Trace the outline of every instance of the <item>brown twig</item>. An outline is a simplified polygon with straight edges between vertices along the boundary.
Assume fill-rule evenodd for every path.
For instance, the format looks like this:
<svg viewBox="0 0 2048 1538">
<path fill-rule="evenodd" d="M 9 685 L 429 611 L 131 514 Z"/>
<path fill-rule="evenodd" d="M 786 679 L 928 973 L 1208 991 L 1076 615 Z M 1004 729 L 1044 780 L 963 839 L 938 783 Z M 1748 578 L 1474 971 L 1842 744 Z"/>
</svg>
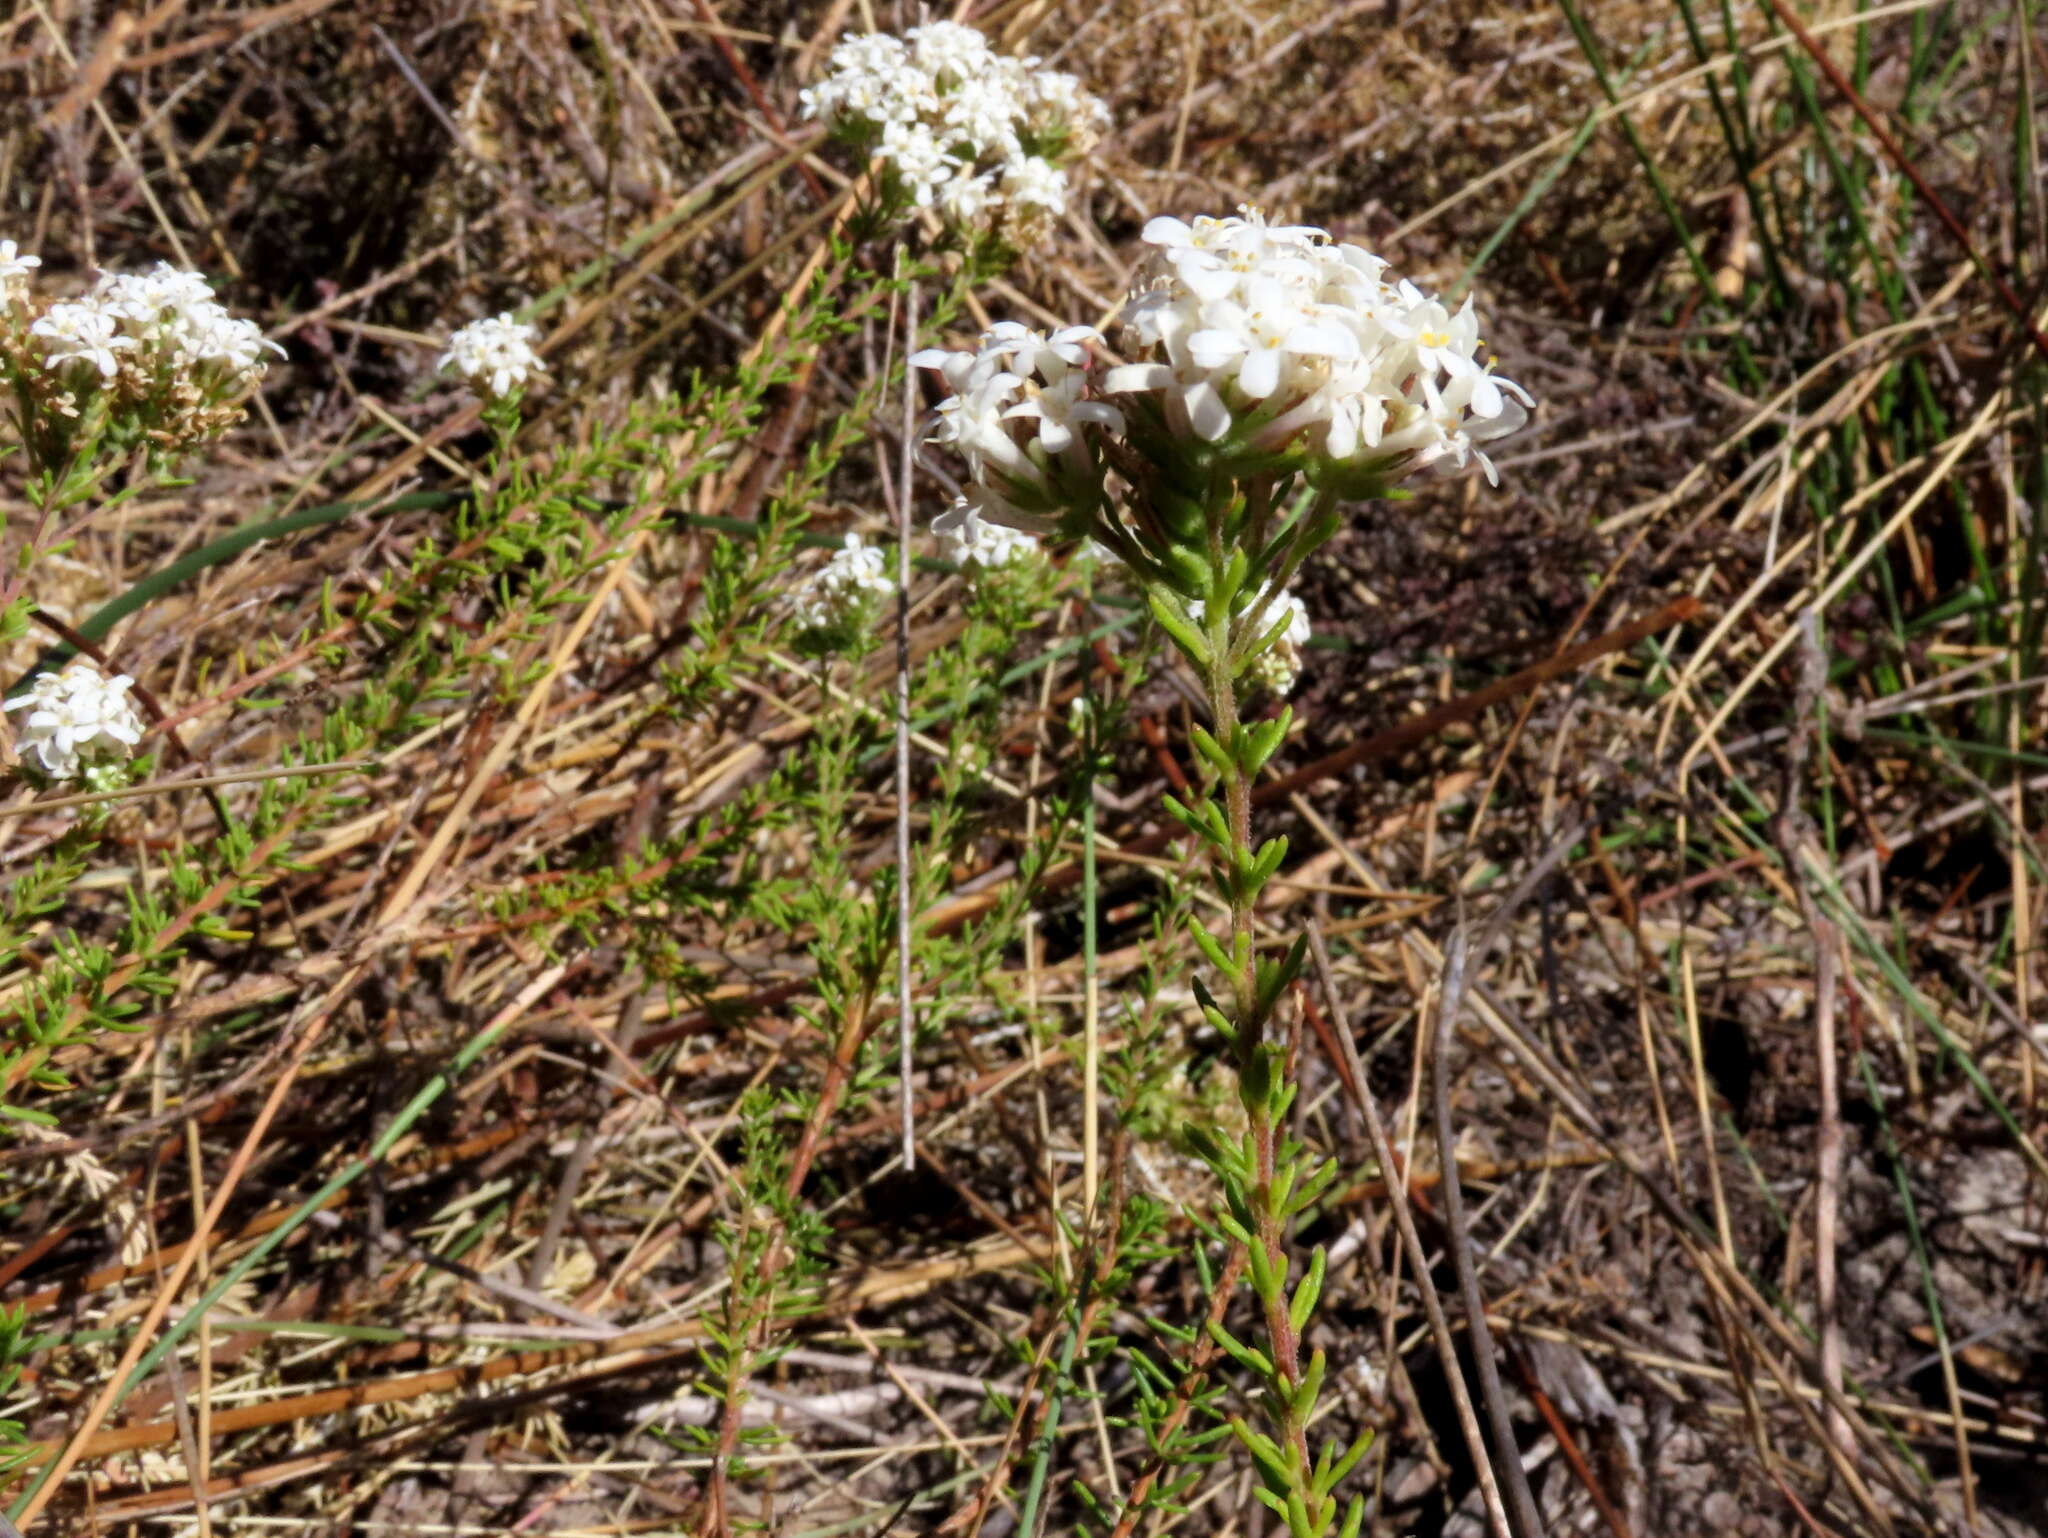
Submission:
<svg viewBox="0 0 2048 1538">
<path fill-rule="evenodd" d="M 1454 1268 L 1458 1276 L 1475 1366 L 1516 1538 L 1542 1538 L 1543 1528 L 1521 1462 L 1520 1450 L 1498 1370 L 1496 1349 L 1487 1322 L 1457 1166 L 1456 1132 L 1450 1109 L 1450 1048 L 1465 992 L 1468 959 L 1464 930 L 1454 933 L 1448 949 L 1432 1050 L 1432 1077 L 1444 1216 Z"/>
<path fill-rule="evenodd" d="M 1392 1213 L 1428 1320 L 1442 1370 L 1495 1538 L 1512 1538 L 1499 1488 L 1462 1372 L 1453 1335 L 1431 1278 L 1428 1256 L 1414 1222 L 1408 1188 L 1370 1090 L 1347 1025 L 1329 956 L 1318 923 L 1311 919 L 1306 930 L 1325 1005 L 1346 1060 L 1345 1087 L 1353 1095 L 1387 1185 Z"/>
</svg>

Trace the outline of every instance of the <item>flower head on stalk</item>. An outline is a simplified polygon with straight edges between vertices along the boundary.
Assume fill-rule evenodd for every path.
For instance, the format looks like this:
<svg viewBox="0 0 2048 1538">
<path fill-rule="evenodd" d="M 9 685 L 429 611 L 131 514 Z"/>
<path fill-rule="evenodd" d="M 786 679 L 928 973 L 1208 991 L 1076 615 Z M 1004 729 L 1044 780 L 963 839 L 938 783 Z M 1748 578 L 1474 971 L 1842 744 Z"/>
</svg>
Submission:
<svg viewBox="0 0 2048 1538">
<path fill-rule="evenodd" d="M 1104 368 L 1094 358 L 1104 339 L 1085 326 L 1043 334 L 1006 321 L 986 331 L 974 351 L 917 353 L 912 362 L 939 371 L 952 393 L 939 407 L 935 437 L 964 455 L 974 484 L 940 529 L 969 518 L 1046 535 L 1094 537 L 1130 566 L 1168 631 L 1200 667 L 1220 644 L 1235 676 L 1282 648 L 1257 679 L 1274 688 L 1299 665 L 1298 610 L 1286 625 L 1236 623 L 1271 606 L 1247 604 L 1243 594 L 1285 585 L 1305 557 L 1335 530 L 1337 503 L 1395 495 L 1405 479 L 1478 469 L 1498 481 L 1485 446 L 1526 421 L 1529 396 L 1485 361 L 1471 300 L 1454 310 L 1391 272 L 1379 257 L 1313 227 L 1272 225 L 1251 209 L 1232 217 L 1154 218 L 1143 231 L 1154 257 L 1124 310 L 1122 344 L 1130 361 Z"/>
<path fill-rule="evenodd" d="M 841 547 L 791 595 L 800 639 L 806 650 L 819 654 L 858 649 L 863 645 L 895 585 L 888 573 L 883 549 L 865 545 L 858 532 L 848 532 Z"/>
<path fill-rule="evenodd" d="M 534 345 L 539 335 L 537 327 L 517 321 L 511 311 L 469 323 L 454 332 L 436 366 L 440 372 L 456 374 L 487 402 L 505 401 L 522 390 L 546 369 Z"/>
</svg>

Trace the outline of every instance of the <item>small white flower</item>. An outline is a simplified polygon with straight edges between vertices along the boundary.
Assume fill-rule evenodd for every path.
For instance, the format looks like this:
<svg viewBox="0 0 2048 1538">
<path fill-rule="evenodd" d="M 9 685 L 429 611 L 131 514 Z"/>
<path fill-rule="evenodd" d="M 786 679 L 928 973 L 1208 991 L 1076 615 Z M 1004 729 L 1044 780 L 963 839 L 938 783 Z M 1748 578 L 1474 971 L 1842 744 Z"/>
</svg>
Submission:
<svg viewBox="0 0 2048 1538">
<path fill-rule="evenodd" d="M 928 207 L 933 204 L 940 187 L 955 178 L 962 169 L 961 163 L 933 131 L 923 123 L 890 121 L 883 126 L 880 152 L 917 206 Z"/>
<path fill-rule="evenodd" d="M 533 344 L 539 333 L 536 327 L 516 321 L 510 312 L 472 322 L 455 332 L 436 366 L 440 372 L 454 372 L 487 399 L 502 399 L 525 387 L 534 378 L 544 373 L 546 369 Z"/>
<path fill-rule="evenodd" d="M 1018 144 L 1017 103 L 1014 94 L 992 76 L 966 79 L 942 101 L 943 131 L 953 142 L 965 142 L 976 154 L 995 153 L 1008 157 L 1016 153 Z"/>
<path fill-rule="evenodd" d="M 1012 321 L 995 322 L 983 336 L 979 356 L 1007 358 L 1009 368 L 1025 376 L 1037 375 L 1052 384 L 1060 381 L 1068 370 L 1085 368 L 1090 358 L 1089 346 L 1103 341 L 1100 331 L 1089 325 L 1070 325 L 1048 335 Z"/>
<path fill-rule="evenodd" d="M 1291 690 L 1302 668 L 1302 651 L 1313 634 L 1306 605 L 1290 591 L 1285 589 L 1245 607 L 1239 621 L 1256 611 L 1259 635 L 1269 635 L 1285 621 L 1285 627 L 1249 664 L 1245 673 L 1252 683 L 1278 695 Z M 1199 627 L 1205 623 L 1206 603 L 1193 599 L 1186 604 L 1190 619 Z"/>
<path fill-rule="evenodd" d="M 134 680 L 125 674 L 106 679 L 91 663 L 80 661 L 61 671 L 38 674 L 27 691 L 1 706 L 6 712 L 28 709 L 16 742 L 23 756 L 33 753 L 49 776 L 57 781 L 76 778 L 96 761 L 122 758 L 142 739 L 143 723 L 128 695 Z"/>
<path fill-rule="evenodd" d="M 1022 97 L 1035 123 L 1042 125 L 1060 124 L 1072 129 L 1090 131 L 1107 125 L 1111 119 L 1108 109 L 1098 98 L 1088 93 L 1074 74 L 1040 69 L 1029 74 L 1022 86 Z"/>
<path fill-rule="evenodd" d="M 0 301 L 9 301 L 26 293 L 30 273 L 41 265 L 41 257 L 21 252 L 14 240 L 0 240 Z"/>
<path fill-rule="evenodd" d="M 845 39 L 836 45 L 830 57 L 832 73 L 858 73 L 886 75 L 900 68 L 908 61 L 909 51 L 902 40 L 890 34 L 868 33 Z"/>
<path fill-rule="evenodd" d="M 1253 682 L 1275 694 L 1284 694 L 1291 690 L 1304 666 L 1303 650 L 1313 634 L 1305 603 L 1290 592 L 1282 590 L 1266 606 L 1259 623 L 1268 634 L 1285 619 L 1285 627 L 1274 641 L 1251 662 L 1248 673 Z"/>
<path fill-rule="evenodd" d="M 213 313 L 226 314 L 216 302 L 212 288 L 202 275 L 159 262 L 150 272 L 139 274 L 102 274 L 91 295 L 102 309 L 126 323 L 126 329 L 141 340 L 153 340 L 160 332 L 177 329 L 183 324 L 202 321 Z"/>
<path fill-rule="evenodd" d="M 107 380 L 118 372 L 121 353 L 133 350 L 138 344 L 135 338 L 121 333 L 118 316 L 90 298 L 86 300 L 53 305 L 30 326 L 31 334 L 42 340 L 46 362 L 54 368 L 76 363 L 87 364 Z"/>
<path fill-rule="evenodd" d="M 1400 286 L 1403 299 L 1411 303 L 1402 329 L 1408 331 L 1415 346 L 1417 367 L 1431 374 L 1453 375 L 1482 372 L 1473 357 L 1481 342 L 1470 296 L 1454 316 L 1440 302 L 1425 298 L 1406 280 Z"/>
<path fill-rule="evenodd" d="M 993 174 L 979 175 L 957 174 L 939 188 L 935 201 L 937 212 L 952 227 L 963 230 L 977 230 L 986 226 L 998 198 Z"/>
<path fill-rule="evenodd" d="M 185 312 L 175 333 L 175 344 L 182 360 L 189 364 L 218 366 L 235 375 L 245 375 L 262 369 L 266 350 L 282 358 L 285 349 L 264 336 L 260 327 L 252 321 L 232 315 L 216 304 Z"/>
<path fill-rule="evenodd" d="M 974 28 L 953 22 L 936 22 L 912 29 L 906 34 L 915 62 L 937 82 L 957 85 L 972 79 L 986 70 L 992 55 L 986 38 Z"/>
<path fill-rule="evenodd" d="M 1004 419 L 1030 418 L 1039 421 L 1037 441 L 1048 456 L 1064 454 L 1074 446 L 1087 426 L 1098 426 L 1116 434 L 1124 430 L 1124 420 L 1119 408 L 1085 397 L 1086 377 L 1072 372 L 1054 383 L 1030 388 L 1025 399 L 1006 409 Z"/>
<path fill-rule="evenodd" d="M 1041 157 L 1028 156 L 1010 160 L 1003 169 L 1001 183 L 1003 193 L 1010 203 L 1021 208 L 1038 210 L 1056 215 L 1066 211 L 1067 174 Z"/>
<path fill-rule="evenodd" d="M 1039 540 L 1028 533 L 1003 526 L 982 517 L 973 503 L 963 495 L 949 512 L 934 520 L 934 528 L 948 541 L 950 558 L 963 568 L 988 570 L 1037 559 L 1042 552 Z"/>
<path fill-rule="evenodd" d="M 840 549 L 792 595 L 800 629 L 813 632 L 829 632 L 860 626 L 872 617 L 880 602 L 895 590 L 881 549 L 866 546 L 858 533 L 848 532 Z"/>
</svg>

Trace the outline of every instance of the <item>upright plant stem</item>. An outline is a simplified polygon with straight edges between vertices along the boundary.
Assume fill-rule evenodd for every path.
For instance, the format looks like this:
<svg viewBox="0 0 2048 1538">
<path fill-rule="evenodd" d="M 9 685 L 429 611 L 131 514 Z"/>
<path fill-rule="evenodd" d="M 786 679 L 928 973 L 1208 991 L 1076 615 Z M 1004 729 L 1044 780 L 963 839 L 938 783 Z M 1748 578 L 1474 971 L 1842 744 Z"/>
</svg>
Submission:
<svg viewBox="0 0 2048 1538">
<path fill-rule="evenodd" d="M 1082 822 L 1084 1010 L 1083 1079 L 1083 1229 L 1092 1229 L 1100 1180 L 1100 1033 L 1098 980 L 1098 881 L 1096 859 L 1097 810 L 1094 797 L 1095 780 L 1092 756 L 1083 785 Z M 1094 724 L 1091 718 L 1088 730 L 1092 754 Z"/>
<path fill-rule="evenodd" d="M 896 592 L 896 699 L 895 746 L 897 897 L 897 983 L 900 1117 L 904 1169 L 914 1169 L 916 1148 L 913 1076 L 915 1027 L 912 982 L 914 904 L 911 858 L 910 544 L 912 481 L 915 463 L 916 370 L 906 365 L 903 401 L 904 426 L 899 487 Z M 903 337 L 906 355 L 913 349 L 918 325 L 918 289 L 914 283 L 907 288 Z"/>
<path fill-rule="evenodd" d="M 1252 1237 L 1271 1275 L 1284 1279 L 1288 1268 L 1284 1219 L 1274 1198 L 1278 1133 L 1268 1096 L 1259 1085 L 1266 1069 L 1256 973 L 1252 901 L 1241 882 L 1228 885 L 1232 966 L 1229 980 L 1237 1034 L 1236 1051 L 1240 1098 L 1248 1118 L 1256 1162 L 1250 1196 L 1256 1225 Z M 1241 870 L 1253 859 L 1250 786 L 1238 764 L 1239 706 L 1232 671 L 1229 616 L 1218 603 L 1207 617 L 1211 655 L 1207 684 L 1212 720 L 1226 763 L 1219 771 L 1230 844 L 1226 857 Z M 1302 1480 L 1313 1465 L 1307 1439 L 1306 1408 L 1296 1402 L 1302 1378 L 1299 1333 L 1291 1320 L 1285 1287 L 1260 1287 L 1268 1354 L 1285 1408 L 1276 1416 L 1278 1439 Z"/>
</svg>

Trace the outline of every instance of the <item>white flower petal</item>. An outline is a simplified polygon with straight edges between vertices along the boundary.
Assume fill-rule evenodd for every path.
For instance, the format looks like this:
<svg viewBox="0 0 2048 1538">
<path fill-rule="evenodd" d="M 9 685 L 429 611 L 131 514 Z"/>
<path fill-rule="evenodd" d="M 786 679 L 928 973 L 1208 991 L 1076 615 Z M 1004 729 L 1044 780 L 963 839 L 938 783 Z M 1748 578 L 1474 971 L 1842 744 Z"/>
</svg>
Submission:
<svg viewBox="0 0 2048 1538">
<path fill-rule="evenodd" d="M 1262 400 L 1272 395 L 1279 386 L 1282 356 L 1279 348 L 1262 348 L 1250 352 L 1241 364 L 1238 375 L 1238 385 L 1245 395 L 1255 400 Z"/>
<path fill-rule="evenodd" d="M 1111 367 L 1103 376 L 1103 389 L 1112 394 L 1146 392 L 1171 388 L 1174 382 L 1173 370 L 1162 363 L 1136 363 Z"/>
<path fill-rule="evenodd" d="M 1200 439 L 1213 442 L 1223 437 L 1230 429 L 1232 418 L 1230 410 L 1214 387 L 1204 381 L 1191 385 L 1185 392 L 1184 401 L 1192 428 Z"/>
<path fill-rule="evenodd" d="M 1220 369 L 1247 352 L 1250 344 L 1242 333 L 1216 328 L 1205 328 L 1189 335 L 1186 343 L 1189 356 L 1196 366 L 1206 369 Z"/>
</svg>

